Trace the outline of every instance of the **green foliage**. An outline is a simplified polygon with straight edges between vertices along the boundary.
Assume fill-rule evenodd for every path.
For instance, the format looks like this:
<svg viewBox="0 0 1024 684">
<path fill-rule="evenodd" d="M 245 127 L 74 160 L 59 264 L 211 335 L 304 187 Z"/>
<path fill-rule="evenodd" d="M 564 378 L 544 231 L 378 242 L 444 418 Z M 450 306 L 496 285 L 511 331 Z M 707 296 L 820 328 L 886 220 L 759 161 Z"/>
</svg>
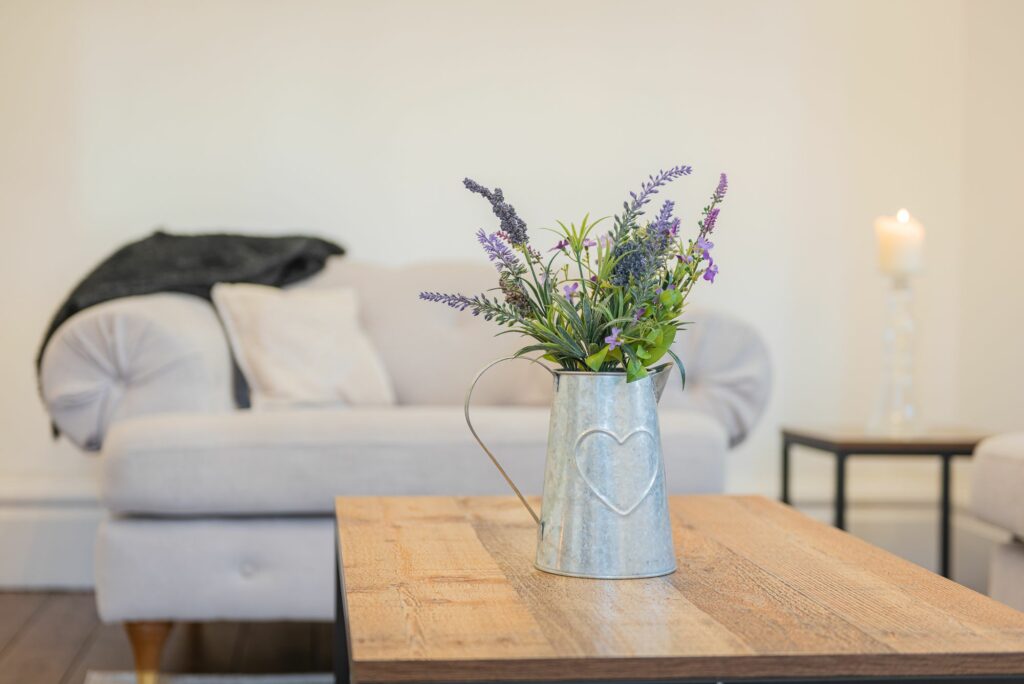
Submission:
<svg viewBox="0 0 1024 684">
<path fill-rule="evenodd" d="M 692 241 L 672 240 L 651 271 L 651 283 L 639 283 L 634 280 L 622 285 L 612 284 L 612 274 L 616 263 L 614 234 L 604 234 L 599 241 L 591 237 L 602 220 L 591 222 L 588 214 L 578 223 L 560 223 L 554 231 L 563 247 L 544 261 L 527 246 L 519 250 L 530 267 L 521 275 L 520 289 L 531 299 L 530 315 L 511 318 L 504 312 L 495 314 L 495 321 L 509 325 L 510 331 L 533 338 L 535 342 L 522 348 L 519 355 L 537 352 L 563 369 L 602 372 L 625 370 L 630 381 L 646 377 L 647 369 L 654 366 L 668 354 L 681 324 L 677 321 L 685 309 L 687 295 L 704 272 L 706 259 Z M 648 226 L 635 226 L 621 234 L 619 242 L 646 230 Z M 620 345 L 611 346 L 608 341 L 614 328 L 619 330 Z M 681 362 L 673 356 L 682 373 Z"/>
<path fill-rule="evenodd" d="M 426 293 L 430 297 L 474 312 L 507 328 L 503 333 L 517 333 L 534 340 L 518 351 L 517 355 L 536 353 L 565 370 L 603 372 L 625 371 L 629 382 L 643 377 L 668 354 L 678 367 L 685 383 L 685 373 L 681 361 L 670 349 L 683 325 L 680 319 L 693 286 L 701 279 L 712 281 L 717 270 L 709 254 L 711 244 L 708 240 L 725 189 L 725 175 L 698 223 L 698 239 L 685 241 L 679 237 L 679 221 L 672 216 L 673 203 L 667 201 L 655 222 L 641 222 L 642 207 L 661 181 L 653 177 L 642 193 L 615 218 L 613 229 L 598 233 L 598 228 L 607 218 L 592 221 L 587 213 L 578 224 L 557 222 L 557 228 L 547 229 L 558 237 L 556 247 L 543 255 L 526 242 L 510 245 L 522 262 L 514 258 L 501 262 L 498 296 L 450 297 Z M 481 235 L 479 240 L 496 240 L 505 234 Z"/>
</svg>

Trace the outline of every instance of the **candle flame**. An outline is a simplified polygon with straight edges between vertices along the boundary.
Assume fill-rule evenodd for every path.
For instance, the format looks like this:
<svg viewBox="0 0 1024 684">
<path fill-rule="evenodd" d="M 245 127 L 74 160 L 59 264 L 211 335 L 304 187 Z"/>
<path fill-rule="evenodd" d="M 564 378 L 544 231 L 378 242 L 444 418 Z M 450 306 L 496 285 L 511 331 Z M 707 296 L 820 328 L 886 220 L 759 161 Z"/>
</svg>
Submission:
<svg viewBox="0 0 1024 684">
<path fill-rule="evenodd" d="M 910 216 L 909 211 L 902 207 L 897 213 L 897 222 L 905 224 L 909 222 Z"/>
</svg>

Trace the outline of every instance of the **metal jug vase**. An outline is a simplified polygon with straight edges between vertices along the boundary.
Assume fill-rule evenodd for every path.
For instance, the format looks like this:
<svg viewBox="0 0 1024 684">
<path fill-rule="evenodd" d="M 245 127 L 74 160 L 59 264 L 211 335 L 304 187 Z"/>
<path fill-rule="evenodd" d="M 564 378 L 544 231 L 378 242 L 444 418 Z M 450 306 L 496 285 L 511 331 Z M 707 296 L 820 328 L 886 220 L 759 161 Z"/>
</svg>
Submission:
<svg viewBox="0 0 1024 684">
<path fill-rule="evenodd" d="M 475 385 L 490 368 L 508 359 L 499 359 L 481 370 L 466 393 L 465 414 L 469 429 L 537 523 L 536 568 L 549 573 L 584 578 L 619 579 L 654 577 L 672 573 L 677 568 L 667 502 L 657 405 L 671 370 L 670 363 L 652 369 L 647 377 L 627 384 L 625 373 L 603 373 L 554 370 L 527 358 L 553 374 L 554 396 L 551 411 L 541 512 L 537 514 L 476 432 L 470 419 L 470 402 Z"/>
</svg>

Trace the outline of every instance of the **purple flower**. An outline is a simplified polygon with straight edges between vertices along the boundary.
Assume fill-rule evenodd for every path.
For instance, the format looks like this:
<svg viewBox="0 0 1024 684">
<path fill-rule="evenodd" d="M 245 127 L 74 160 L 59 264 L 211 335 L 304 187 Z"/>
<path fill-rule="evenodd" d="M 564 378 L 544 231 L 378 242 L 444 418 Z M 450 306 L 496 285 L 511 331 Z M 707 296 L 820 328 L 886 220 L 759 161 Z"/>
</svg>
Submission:
<svg viewBox="0 0 1024 684">
<path fill-rule="evenodd" d="M 719 271 L 718 266 L 712 263 L 705 271 L 703 275 L 703 279 L 709 282 L 713 283 L 718 272 Z"/>
<path fill-rule="evenodd" d="M 549 252 L 559 251 L 562 251 L 569 246 L 568 240 L 562 239 L 551 249 L 550 248 Z"/>
<path fill-rule="evenodd" d="M 486 198 L 491 204 L 493 213 L 499 218 L 501 230 L 507 235 L 509 240 L 513 245 L 520 246 L 525 245 L 528 241 L 526 226 L 525 222 L 518 216 L 514 208 L 504 200 L 503 192 L 500 188 L 496 188 L 492 191 L 469 178 L 465 178 L 462 183 L 469 190 Z"/>
<path fill-rule="evenodd" d="M 707 240 L 702 236 L 699 236 L 697 240 L 696 245 L 697 249 L 701 251 L 705 259 L 710 259 L 710 250 L 715 246 L 711 241 Z"/>
<path fill-rule="evenodd" d="M 659 255 L 669 248 L 672 239 L 678 232 L 679 221 L 672 216 L 674 209 L 674 201 L 666 200 L 654 222 L 649 225 L 647 233 L 648 250 Z"/>
<path fill-rule="evenodd" d="M 575 282 L 570 285 L 566 285 L 562 288 L 566 299 L 571 301 L 574 297 L 579 288 L 579 282 Z"/>
<path fill-rule="evenodd" d="M 722 173 L 717 187 L 711 199 L 712 203 L 709 209 L 707 209 L 703 219 L 700 223 L 700 236 L 705 236 L 711 233 L 714 229 L 716 225 L 720 210 L 715 205 L 723 201 L 728 189 L 728 181 L 726 173 Z"/>
<path fill-rule="evenodd" d="M 591 282 L 596 283 L 598 282 L 598 278 L 596 275 L 592 275 L 589 279 Z"/>
<path fill-rule="evenodd" d="M 583 241 L 582 245 L 584 248 L 588 248 L 597 246 L 598 243 L 594 240 L 588 238 Z"/>
<path fill-rule="evenodd" d="M 483 247 L 488 256 L 489 260 L 495 263 L 497 270 L 507 269 L 514 272 L 518 273 L 521 267 L 521 265 L 512 249 L 506 244 L 497 233 L 493 233 L 488 236 L 482 228 L 476 234 L 478 241 Z"/>
<path fill-rule="evenodd" d="M 634 317 L 634 322 L 638 321 L 645 315 L 647 310 L 646 307 L 641 307 L 635 312 Z"/>
<path fill-rule="evenodd" d="M 612 252 L 612 257 L 616 260 L 612 270 L 611 281 L 614 286 L 625 286 L 632 282 L 642 282 L 651 274 L 656 266 L 645 245 L 630 240 L 616 245 Z"/>
<path fill-rule="evenodd" d="M 716 208 L 712 208 L 707 214 L 704 219 L 703 226 L 701 232 L 702 235 L 710 234 L 714 229 L 720 209 Z"/>
<path fill-rule="evenodd" d="M 694 260 L 690 255 L 686 254 L 677 254 L 675 257 L 684 263 L 690 263 Z"/>
<path fill-rule="evenodd" d="M 647 177 L 649 179 L 641 184 L 641 191 L 637 193 L 630 192 L 630 196 L 633 201 L 628 210 L 635 215 L 641 213 L 639 210 L 650 201 L 651 195 L 657 194 L 660 187 L 677 178 L 692 173 L 692 167 L 685 165 L 679 165 L 666 171 L 662 170 L 657 174 Z"/>
<path fill-rule="evenodd" d="M 419 296 L 420 300 L 442 303 L 461 311 L 471 307 L 473 308 L 473 315 L 479 315 L 480 311 L 478 306 L 480 298 L 476 297 L 471 298 L 461 294 L 449 294 L 434 292 L 421 292 Z"/>
<path fill-rule="evenodd" d="M 608 344 L 610 350 L 613 350 L 622 345 L 622 342 L 618 335 L 622 332 L 621 328 L 613 327 L 610 335 L 603 340 Z"/>
<path fill-rule="evenodd" d="M 666 200 L 663 204 L 661 209 L 654 223 L 656 227 L 668 226 L 671 222 L 674 209 L 674 202 L 671 200 Z"/>
<path fill-rule="evenodd" d="M 671 167 L 668 171 L 660 171 L 655 175 L 649 176 L 647 181 L 643 182 L 639 193 L 630 192 L 631 202 L 625 202 L 623 206 L 623 214 L 615 216 L 615 234 L 617 235 L 629 230 L 635 223 L 637 217 L 643 214 L 643 207 L 650 202 L 652 195 L 656 194 L 663 185 L 679 177 L 692 174 L 692 167 L 685 165 Z"/>
</svg>

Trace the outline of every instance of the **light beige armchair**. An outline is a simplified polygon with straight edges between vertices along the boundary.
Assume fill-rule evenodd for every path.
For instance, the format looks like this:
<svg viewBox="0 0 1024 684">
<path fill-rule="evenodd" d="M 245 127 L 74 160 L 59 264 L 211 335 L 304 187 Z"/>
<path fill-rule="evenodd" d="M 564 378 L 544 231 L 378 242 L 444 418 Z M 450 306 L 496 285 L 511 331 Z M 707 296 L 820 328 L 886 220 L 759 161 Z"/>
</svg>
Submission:
<svg viewBox="0 0 1024 684">
<path fill-rule="evenodd" d="M 975 451 L 974 475 L 971 506 L 972 512 L 979 518 L 1009 531 L 1014 536 L 1009 542 L 999 545 L 993 550 L 989 574 L 989 593 L 993 598 L 1020 610 L 1024 610 L 1024 432 L 1001 435 L 984 440 Z"/>
</svg>

